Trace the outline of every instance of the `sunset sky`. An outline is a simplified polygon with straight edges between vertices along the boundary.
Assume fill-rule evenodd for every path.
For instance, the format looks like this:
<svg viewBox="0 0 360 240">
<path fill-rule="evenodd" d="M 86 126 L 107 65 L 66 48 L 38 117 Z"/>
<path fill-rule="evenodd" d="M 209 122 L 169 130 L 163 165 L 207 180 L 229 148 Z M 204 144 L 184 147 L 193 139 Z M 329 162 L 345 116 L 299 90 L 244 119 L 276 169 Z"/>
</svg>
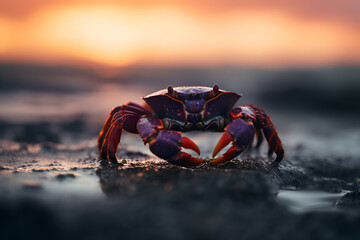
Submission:
<svg viewBox="0 0 360 240">
<path fill-rule="evenodd" d="M 293 0 L 280 0 L 276 1 L 260 0 L 247 1 L 243 0 L 200 0 L 196 1 L 184 0 L 161 1 L 157 0 L 136 0 L 126 1 L 104 0 L 100 1 L 70 0 L 0 0 L 0 62 L 54 63 L 59 64 L 96 64 L 112 66 L 125 66 L 134 64 L 156 66 L 205 66 L 224 65 L 274 67 L 305 66 L 324 66 L 340 64 L 360 64 L 360 0 L 319 0 L 315 1 Z"/>
</svg>

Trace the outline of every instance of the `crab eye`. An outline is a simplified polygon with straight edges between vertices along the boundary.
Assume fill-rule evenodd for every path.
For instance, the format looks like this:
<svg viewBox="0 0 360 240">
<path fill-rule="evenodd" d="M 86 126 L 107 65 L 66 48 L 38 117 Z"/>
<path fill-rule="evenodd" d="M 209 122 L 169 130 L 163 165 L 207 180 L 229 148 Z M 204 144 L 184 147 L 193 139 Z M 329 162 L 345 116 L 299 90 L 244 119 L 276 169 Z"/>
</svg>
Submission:
<svg viewBox="0 0 360 240">
<path fill-rule="evenodd" d="M 218 93 L 219 89 L 218 85 L 216 83 L 213 87 L 213 90 L 215 94 Z"/>
<path fill-rule="evenodd" d="M 214 85 L 212 90 L 202 95 L 203 99 L 208 100 L 214 97 L 220 92 L 219 88 L 217 84 Z"/>
<path fill-rule="evenodd" d="M 172 86 L 168 86 L 168 94 L 172 95 L 171 94 L 173 93 L 173 87 Z"/>
<path fill-rule="evenodd" d="M 168 90 L 167 88 L 168 92 L 168 94 L 172 97 L 177 98 L 177 93 L 173 88 L 172 86 L 168 86 Z"/>
</svg>

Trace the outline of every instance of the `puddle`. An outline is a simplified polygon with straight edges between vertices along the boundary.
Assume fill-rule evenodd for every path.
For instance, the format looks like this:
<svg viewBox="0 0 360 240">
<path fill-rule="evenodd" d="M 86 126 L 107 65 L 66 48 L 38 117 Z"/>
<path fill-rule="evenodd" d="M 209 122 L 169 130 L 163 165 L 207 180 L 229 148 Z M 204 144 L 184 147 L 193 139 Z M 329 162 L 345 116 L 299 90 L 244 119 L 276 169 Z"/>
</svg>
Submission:
<svg viewBox="0 0 360 240">
<path fill-rule="evenodd" d="M 348 192 L 343 190 L 341 193 L 331 193 L 323 191 L 307 190 L 280 190 L 277 196 L 279 202 L 286 206 L 290 211 L 298 213 L 303 213 L 315 211 L 335 211 L 339 210 L 333 204 Z"/>
<path fill-rule="evenodd" d="M 77 199 L 81 200 L 88 199 L 92 199 L 90 200 L 105 198 L 99 186 L 99 180 L 96 176 L 93 169 L 87 170 L 79 170 L 75 172 L 22 172 L 14 173 L 11 171 L 0 171 L 0 182 L 2 182 L 0 189 L 1 194 L 11 198 L 31 197 L 33 198 L 45 200 L 58 200 Z"/>
</svg>

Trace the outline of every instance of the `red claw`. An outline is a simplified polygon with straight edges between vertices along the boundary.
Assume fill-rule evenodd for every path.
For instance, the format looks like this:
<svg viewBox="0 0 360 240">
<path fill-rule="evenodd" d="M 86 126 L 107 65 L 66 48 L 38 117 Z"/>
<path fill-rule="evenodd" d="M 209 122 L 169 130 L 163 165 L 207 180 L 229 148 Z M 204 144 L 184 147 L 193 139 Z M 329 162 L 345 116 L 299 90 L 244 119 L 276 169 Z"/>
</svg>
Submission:
<svg viewBox="0 0 360 240">
<path fill-rule="evenodd" d="M 225 132 L 220 139 L 215 148 L 213 152 L 213 158 L 226 146 L 230 143 L 232 139 L 231 138 L 230 134 L 227 132 Z"/>
<path fill-rule="evenodd" d="M 205 162 L 205 160 L 203 159 L 195 158 L 190 155 L 190 154 L 183 152 L 179 152 L 179 154 L 178 154 L 170 160 L 168 161 L 171 163 L 182 166 L 197 166 Z"/>
<path fill-rule="evenodd" d="M 236 146 L 232 146 L 223 154 L 224 155 L 209 162 L 216 165 L 219 164 L 225 163 L 230 160 L 238 156 L 242 151 L 241 149 L 240 149 Z"/>
<path fill-rule="evenodd" d="M 186 137 L 182 137 L 182 147 L 188 149 L 190 149 L 194 151 L 199 155 L 200 155 L 200 150 L 199 148 L 193 141 Z"/>
</svg>

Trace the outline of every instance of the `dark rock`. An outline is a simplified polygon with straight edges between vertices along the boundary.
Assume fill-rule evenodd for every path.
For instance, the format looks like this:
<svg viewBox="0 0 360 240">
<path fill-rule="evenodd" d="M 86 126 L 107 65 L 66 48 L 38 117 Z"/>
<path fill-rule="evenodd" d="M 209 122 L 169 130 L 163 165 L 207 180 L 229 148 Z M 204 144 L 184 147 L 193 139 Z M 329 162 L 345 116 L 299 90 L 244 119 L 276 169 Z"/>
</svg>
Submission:
<svg viewBox="0 0 360 240">
<path fill-rule="evenodd" d="M 360 192 L 360 178 L 357 178 L 355 181 L 355 189 L 356 187 L 355 191 Z"/>
<path fill-rule="evenodd" d="M 76 175 L 72 173 L 68 173 L 64 174 L 60 174 L 56 175 L 56 179 L 62 181 L 66 179 L 72 179 L 76 178 Z"/>
<path fill-rule="evenodd" d="M 10 168 L 3 166 L 0 165 L 0 171 L 3 170 L 10 170 Z"/>
<path fill-rule="evenodd" d="M 50 169 L 32 169 L 32 172 L 36 172 L 39 173 L 47 171 L 50 171 Z"/>
<path fill-rule="evenodd" d="M 43 123 L 25 124 L 24 124 L 22 129 L 14 139 L 19 142 L 36 143 L 46 142 L 50 142 L 59 143 L 60 141 L 59 134 L 57 134 L 54 128 L 54 126 L 47 122 Z"/>
<path fill-rule="evenodd" d="M 360 211 L 360 192 L 352 192 L 345 194 L 336 204 L 337 206 L 344 207 L 355 207 L 359 209 Z"/>
</svg>

